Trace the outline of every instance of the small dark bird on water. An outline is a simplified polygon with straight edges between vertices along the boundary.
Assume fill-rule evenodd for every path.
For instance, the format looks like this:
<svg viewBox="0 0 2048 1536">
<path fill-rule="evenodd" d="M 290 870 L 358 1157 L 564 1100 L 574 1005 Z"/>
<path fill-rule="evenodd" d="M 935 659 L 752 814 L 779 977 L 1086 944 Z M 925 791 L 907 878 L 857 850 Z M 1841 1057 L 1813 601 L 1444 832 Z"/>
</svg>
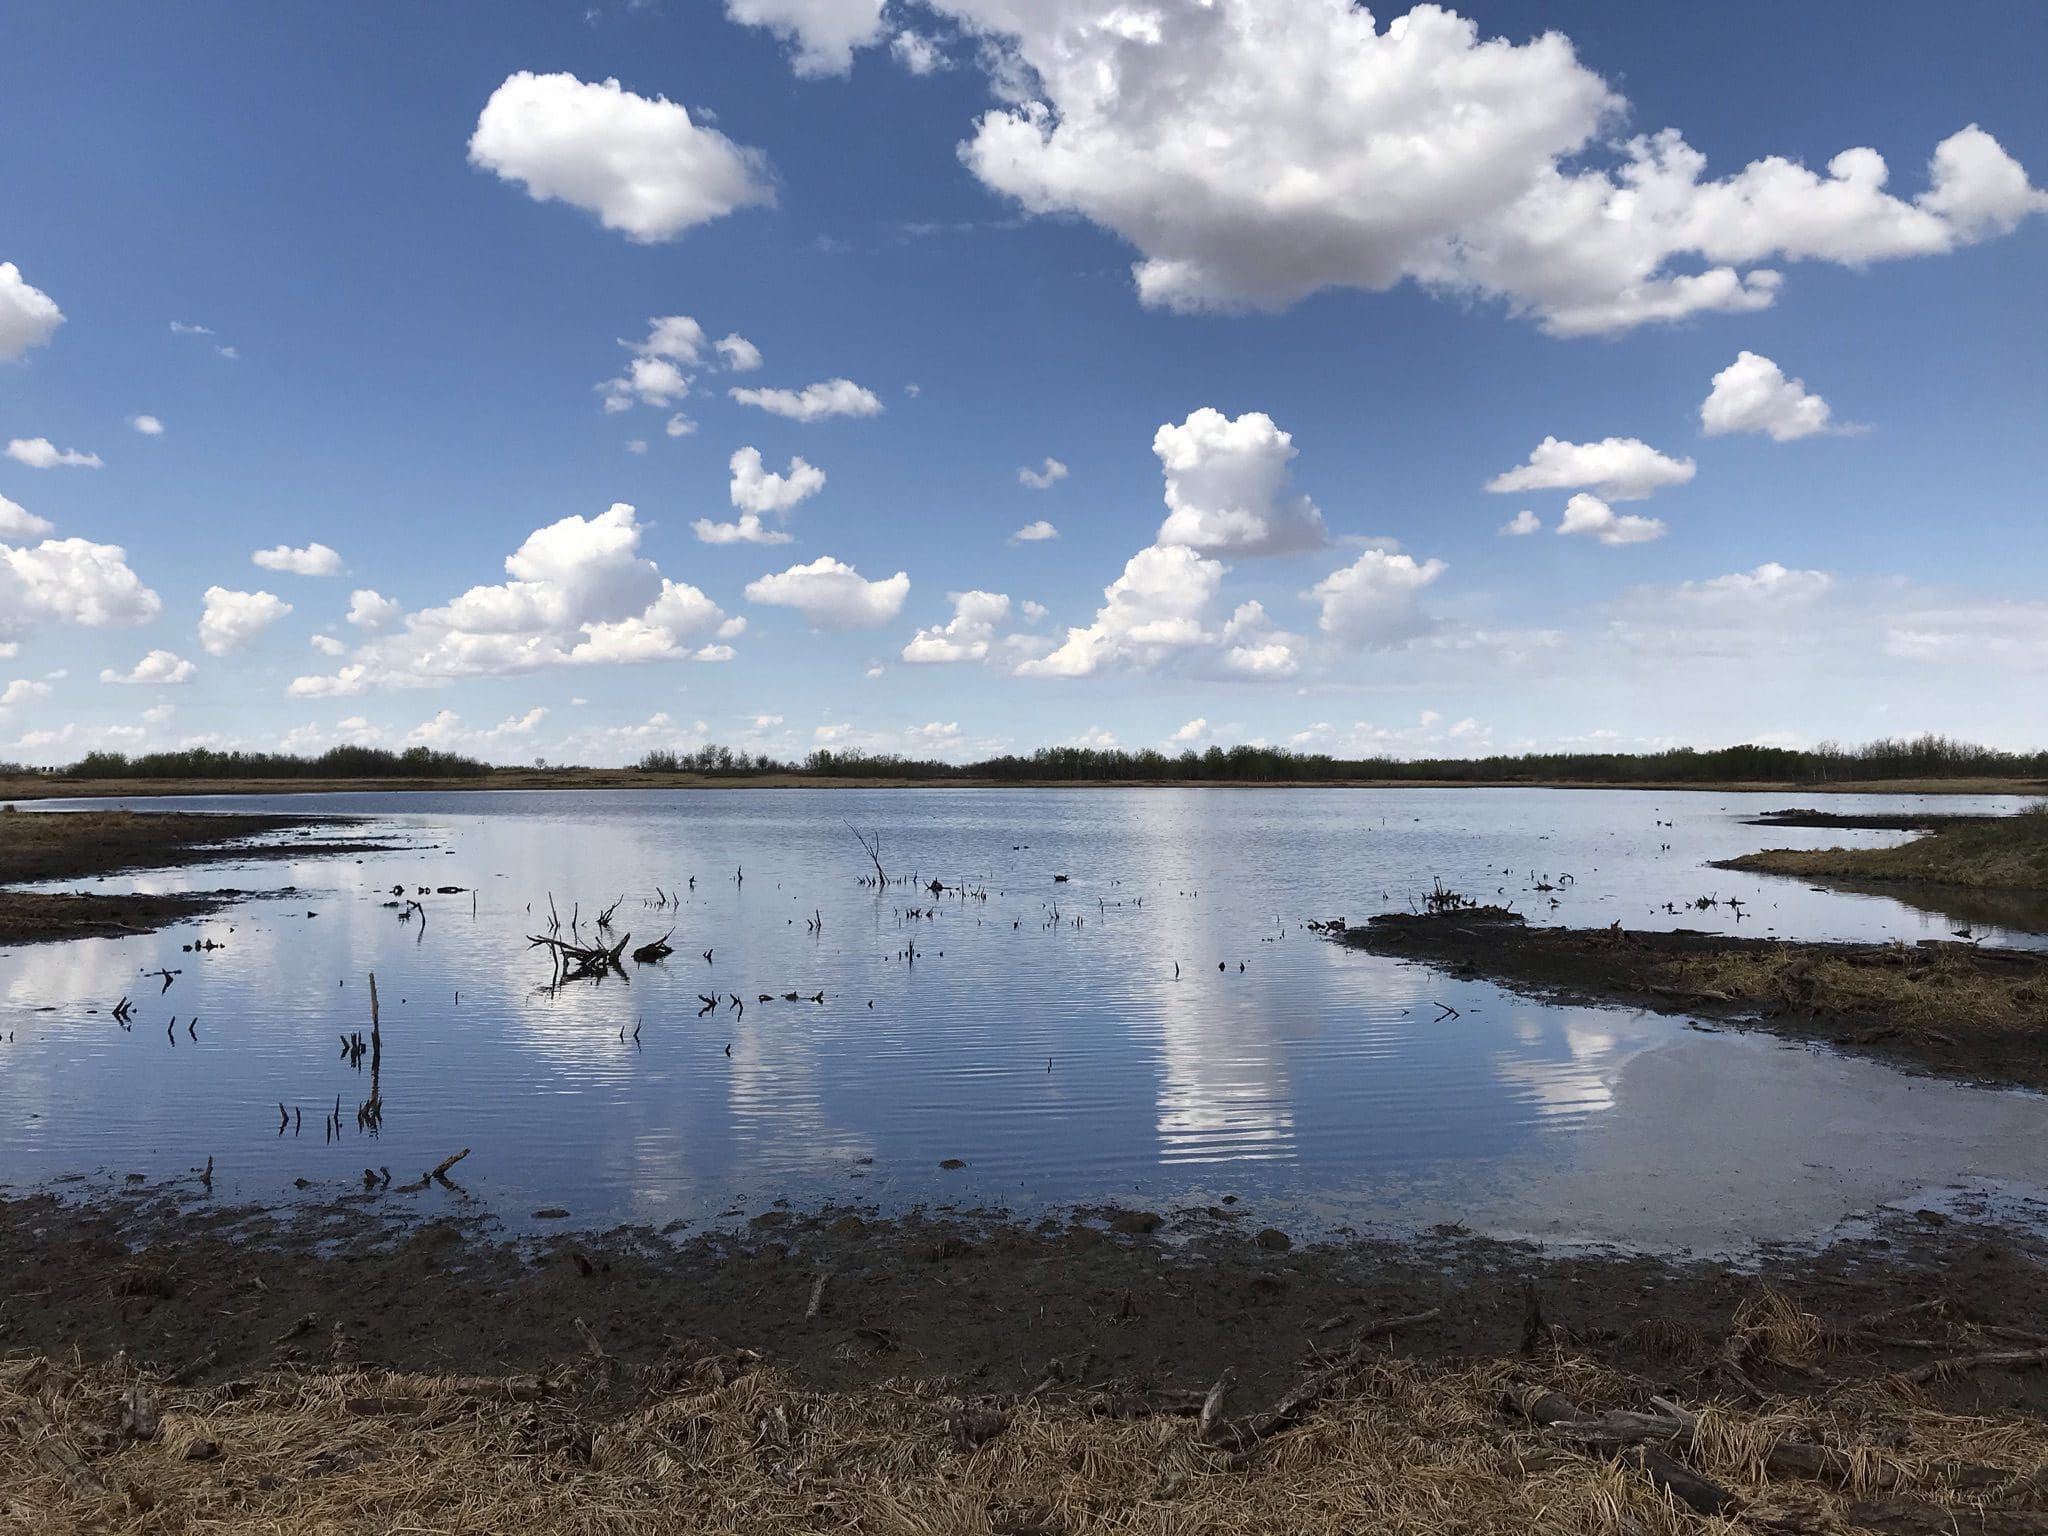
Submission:
<svg viewBox="0 0 2048 1536">
<path fill-rule="evenodd" d="M 724 1047 L 724 1052 L 727 1057 L 731 1057 L 731 1046 L 729 1043 Z"/>
<path fill-rule="evenodd" d="M 1180 966 L 1177 961 L 1174 966 L 1174 975 L 1177 980 L 1180 976 L 1181 970 Z"/>
</svg>

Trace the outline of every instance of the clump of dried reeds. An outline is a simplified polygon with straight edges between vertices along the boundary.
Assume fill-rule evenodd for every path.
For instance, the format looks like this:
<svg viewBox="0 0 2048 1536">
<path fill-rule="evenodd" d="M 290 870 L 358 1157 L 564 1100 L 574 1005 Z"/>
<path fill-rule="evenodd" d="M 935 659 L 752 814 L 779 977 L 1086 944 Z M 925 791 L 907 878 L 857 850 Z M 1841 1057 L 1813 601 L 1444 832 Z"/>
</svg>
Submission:
<svg viewBox="0 0 2048 1536">
<path fill-rule="evenodd" d="M 1716 952 L 1677 958 L 1664 967 L 1674 989 L 1741 1002 L 1793 1008 L 1807 1012 L 1865 1015 L 1911 1030 L 2011 1030 L 2048 1025 L 2048 983 L 2037 967 L 2019 964 L 1992 966 L 1961 946 L 1917 947 L 1896 944 L 1835 953 L 1787 947 Z"/>
<path fill-rule="evenodd" d="M 1569 1354 L 1440 1366 L 1353 1352 L 1312 1410 L 1279 1434 L 1199 1433 L 1195 1418 L 1114 1390 L 992 1399 L 944 1382 L 906 1381 L 833 1392 L 809 1391 L 750 1355 L 679 1350 L 652 1368 L 609 1359 L 586 1329 L 586 1355 L 549 1377 L 445 1378 L 353 1368 L 265 1372 L 227 1385 L 182 1389 L 119 1360 L 93 1365 L 35 1357 L 0 1363 L 0 1529 L 281 1533 L 500 1531 L 581 1533 L 859 1531 L 915 1533 L 1194 1532 L 1439 1533 L 1669 1536 L 1737 1527 L 1684 1509 L 1624 1457 L 1535 1425 L 1504 1406 L 1540 1391 L 1599 1412 L 1651 1403 L 1648 1387 Z M 1837 1529 L 1852 1500 L 1880 1493 L 1934 1510 L 2039 1476 L 2048 1464 L 2048 1425 L 1944 1415 L 1909 1388 L 1879 1380 L 1834 1388 L 1814 1398 L 1700 1408 L 1665 1449 L 1740 1498 L 1746 1515 Z M 1830 1345 L 1824 1329 L 1777 1298 L 1747 1308 L 1728 1347 L 1748 1360 L 1809 1357 Z M 1786 1446 L 1805 1456 L 1811 1475 L 1787 1477 Z"/>
</svg>

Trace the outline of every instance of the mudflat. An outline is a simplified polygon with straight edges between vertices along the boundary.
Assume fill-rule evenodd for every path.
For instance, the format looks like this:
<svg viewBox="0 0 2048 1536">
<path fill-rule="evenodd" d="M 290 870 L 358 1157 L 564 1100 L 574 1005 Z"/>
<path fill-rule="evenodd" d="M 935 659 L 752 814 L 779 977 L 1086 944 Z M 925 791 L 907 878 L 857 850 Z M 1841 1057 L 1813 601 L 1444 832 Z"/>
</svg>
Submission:
<svg viewBox="0 0 2048 1536">
<path fill-rule="evenodd" d="M 0 886 L 104 877 L 139 869 L 188 866 L 231 859 L 293 858 L 387 850 L 391 844 L 336 840 L 321 833 L 350 823 L 351 818 L 272 815 L 81 811 L 56 813 L 0 812 Z M 105 892 L 30 892 L 0 889 L 0 944 L 146 932 L 220 908 L 244 894 L 231 888 L 211 892 L 152 895 Z"/>
</svg>

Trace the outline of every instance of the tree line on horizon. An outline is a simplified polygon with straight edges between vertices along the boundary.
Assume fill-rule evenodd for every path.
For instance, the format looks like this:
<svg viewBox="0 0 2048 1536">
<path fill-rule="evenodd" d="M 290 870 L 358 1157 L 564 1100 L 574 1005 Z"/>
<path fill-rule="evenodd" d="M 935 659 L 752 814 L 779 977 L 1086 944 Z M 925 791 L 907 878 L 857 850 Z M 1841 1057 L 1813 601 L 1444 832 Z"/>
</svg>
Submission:
<svg viewBox="0 0 2048 1536">
<path fill-rule="evenodd" d="M 1200 782 L 1285 783 L 1383 780 L 1448 782 L 1719 783 L 1764 780 L 1810 783 L 1927 779 L 2048 777 L 2048 751 L 2016 753 L 1927 733 L 1911 739 L 1885 738 L 1852 748 L 1826 742 L 1809 750 L 1748 744 L 1708 750 L 1681 748 L 1651 753 L 1538 753 L 1470 758 L 1348 758 L 1247 745 L 1168 754 L 1158 750 L 1061 746 L 967 762 L 819 748 L 797 763 L 715 744 L 688 751 L 656 748 L 633 765 L 639 773 L 743 777 L 793 774 L 823 779 L 1088 783 Z M 196 748 L 134 755 L 99 750 L 64 768 L 43 769 L 0 763 L 0 776 L 42 775 L 89 780 L 460 779 L 491 775 L 499 765 L 419 745 L 402 751 L 366 746 L 337 746 L 315 756 Z"/>
</svg>

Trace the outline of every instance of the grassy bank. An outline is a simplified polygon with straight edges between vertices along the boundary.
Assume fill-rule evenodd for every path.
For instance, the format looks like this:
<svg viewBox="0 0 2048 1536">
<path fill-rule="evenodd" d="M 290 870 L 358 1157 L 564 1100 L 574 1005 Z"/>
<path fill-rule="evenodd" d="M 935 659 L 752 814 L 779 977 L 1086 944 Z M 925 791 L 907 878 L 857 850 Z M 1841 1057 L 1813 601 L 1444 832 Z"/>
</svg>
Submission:
<svg viewBox="0 0 2048 1536">
<path fill-rule="evenodd" d="M 1289 1398 L 1240 1417 L 1160 1404 L 1112 1388 L 998 1396 L 974 1382 L 911 1381 L 842 1392 L 812 1392 L 750 1352 L 684 1345 L 650 1368 L 630 1368 L 593 1345 L 547 1378 L 460 1378 L 333 1366 L 270 1372 L 219 1389 L 179 1389 L 119 1362 L 84 1368 L 38 1356 L 0 1366 L 0 1498 L 22 1531 L 231 1529 L 244 1534 L 512 1530 L 537 1533 L 968 1532 L 1028 1536 L 1096 1531 L 1509 1536 L 1670 1536 L 1732 1530 L 2027 1531 L 2048 1451 L 2048 1425 L 2024 1415 L 1988 1418 L 1943 1413 L 1908 1384 L 1869 1383 L 1691 1405 L 1664 1395 L 1682 1388 L 1606 1370 L 1549 1336 L 1531 1354 L 1437 1367 L 1390 1357 L 1370 1335 L 1306 1371 Z M 1816 1371 L 1839 1350 L 1816 1318 L 1766 1294 L 1751 1308 L 1745 1345 Z"/>
<path fill-rule="evenodd" d="M 2048 1091 L 2048 955 L 1954 943 L 1892 944 L 1801 943 L 1684 931 L 1585 930 L 1527 925 L 1519 914 L 1485 907 L 1432 915 L 1389 914 L 1341 934 L 1354 947 L 1474 974 L 1556 1001 L 1613 1003 L 1763 1027 L 1778 1034 L 1839 1046 L 1943 1075 Z"/>
<path fill-rule="evenodd" d="M 1888 848 L 1803 850 L 1770 849 L 1725 861 L 1720 867 L 1802 877 L 1935 884 L 1990 890 L 2048 891 L 2048 802 L 2041 802 L 2014 816 L 1947 826 L 1902 845 Z"/>
</svg>

